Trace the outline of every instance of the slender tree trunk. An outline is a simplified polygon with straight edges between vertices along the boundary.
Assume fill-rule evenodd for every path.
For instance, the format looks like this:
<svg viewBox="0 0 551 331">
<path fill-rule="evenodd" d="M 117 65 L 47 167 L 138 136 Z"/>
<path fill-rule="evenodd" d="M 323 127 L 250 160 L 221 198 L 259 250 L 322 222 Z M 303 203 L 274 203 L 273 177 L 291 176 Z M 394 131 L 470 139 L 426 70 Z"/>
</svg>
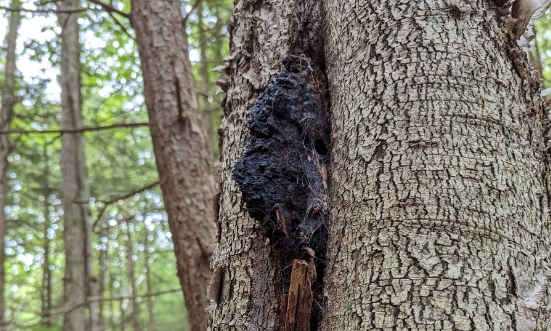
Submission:
<svg viewBox="0 0 551 331">
<path fill-rule="evenodd" d="M 221 160 L 220 241 L 212 261 L 216 268 L 209 294 L 210 330 L 501 330 L 540 331 L 551 329 L 551 307 L 549 248 L 549 164 L 546 148 L 549 119 L 541 102 L 539 81 L 533 77 L 526 55 L 509 35 L 512 17 L 500 17 L 493 0 L 441 1 L 325 0 L 324 7 L 325 18 L 308 16 L 317 7 L 308 1 L 236 1 L 232 31 L 230 72 Z M 294 56 L 304 63 L 313 63 L 326 70 L 331 100 L 331 144 L 330 195 L 327 248 L 316 284 L 324 289 L 316 302 L 324 307 L 314 316 L 311 328 L 288 324 L 290 312 L 279 297 L 292 294 L 281 282 L 287 269 L 278 264 L 278 247 L 261 235 L 264 225 L 249 218 L 240 196 L 244 195 L 233 180 L 232 173 L 250 135 L 246 115 L 264 104 L 257 103 L 259 96 L 282 86 L 273 84 L 275 76 L 285 71 L 279 64 L 282 59 Z M 325 38 L 325 64 L 307 49 L 317 45 L 316 36 Z M 296 20 L 305 28 L 296 28 Z"/>
<path fill-rule="evenodd" d="M 104 251 L 103 248 L 99 253 L 99 262 L 98 285 L 98 296 L 103 299 L 105 292 L 106 277 L 109 271 L 108 256 L 109 232 L 109 228 L 108 224 L 102 224 L 101 236 L 107 239 L 105 243 L 106 247 Z M 98 307 L 98 330 L 104 330 L 105 326 L 105 312 L 104 314 L 106 303 L 100 300 Z"/>
<path fill-rule="evenodd" d="M 203 112 L 205 131 L 208 136 L 208 147 L 211 155 L 214 155 L 213 142 L 213 125 L 211 117 L 211 113 L 209 97 L 211 86 L 207 49 L 207 28 L 203 13 L 205 7 L 202 1 L 197 8 L 196 12 L 198 20 L 197 24 L 199 31 L 199 42 L 200 46 L 199 49 L 201 62 L 200 60 L 199 68 L 201 80 L 201 106 L 200 108 Z"/>
<path fill-rule="evenodd" d="M 138 303 L 135 297 L 134 297 L 137 293 L 135 283 L 135 276 L 133 256 L 133 247 L 132 234 L 130 230 L 130 225 L 127 220 L 126 225 L 126 235 L 127 239 L 125 240 L 127 265 L 127 271 L 129 294 L 130 299 L 132 306 L 132 310 L 130 318 L 134 327 L 134 331 L 140 331 L 139 316 L 139 308 Z"/>
<path fill-rule="evenodd" d="M 109 295 L 112 296 L 115 291 L 114 284 L 116 277 L 115 273 L 111 267 L 111 259 L 109 252 L 109 250 L 112 244 L 109 235 L 109 229 L 108 234 L 106 245 L 107 245 L 106 258 L 106 268 L 108 276 L 108 283 Z M 109 330 L 112 331 L 116 330 L 115 313 L 115 306 L 116 302 L 110 301 L 108 304 L 109 309 L 108 313 L 109 317 Z M 115 269 L 119 271 L 119 269 L 115 264 Z M 108 226 L 108 224 L 105 225 Z"/>
<path fill-rule="evenodd" d="M 81 203 L 89 200 L 89 188 L 84 149 L 84 138 L 82 133 L 64 134 L 61 138 L 62 145 L 61 160 L 62 176 L 61 181 L 64 227 L 64 239 L 66 259 L 64 282 L 66 304 L 74 304 L 96 294 L 95 283 L 92 273 L 92 260 L 90 211 L 87 203 Z M 60 78 L 62 93 L 62 129 L 68 130 L 82 127 L 79 55 L 79 28 L 77 20 L 77 14 L 58 14 L 58 20 L 62 29 L 61 44 L 61 74 Z M 67 313 L 64 320 L 64 331 L 70 331 L 86 330 L 84 308 L 79 307 Z M 89 316 L 88 323 L 90 331 L 97 331 L 97 302 L 88 303 Z M 79 0 L 66 0 L 58 3 L 58 8 L 62 10 L 75 9 L 79 7 Z"/>
<path fill-rule="evenodd" d="M 145 267 L 147 292 L 148 294 L 153 292 L 152 288 L 151 279 L 151 274 L 150 265 L 149 258 L 150 260 L 149 243 L 149 230 L 146 225 L 144 232 L 145 234 L 144 247 Z M 153 309 L 153 304 L 152 297 L 148 295 L 147 299 L 147 303 L 149 326 L 149 331 L 156 331 L 154 316 Z"/>
<path fill-rule="evenodd" d="M 42 303 L 41 307 L 42 309 L 41 315 L 43 319 L 48 320 L 44 325 L 49 327 L 53 324 L 49 321 L 50 313 L 52 310 L 52 272 L 50 269 L 50 239 L 48 235 L 48 231 L 51 224 L 49 207 L 50 207 L 49 197 L 51 193 L 50 185 L 49 181 L 50 171 L 49 157 L 47 151 L 47 147 L 44 147 L 44 153 L 43 153 L 45 165 L 44 170 L 44 213 L 43 211 L 44 218 L 43 241 L 44 259 L 42 267 L 43 272 L 41 293 Z"/>
<path fill-rule="evenodd" d="M 5 71 L 5 82 L 2 95 L 0 114 L 0 130 L 10 130 L 12 116 L 15 103 L 15 89 L 16 52 L 16 43 L 20 21 L 20 12 L 10 12 L 9 29 L 7 37 L 7 49 Z M 7 158 L 10 151 L 10 135 L 3 135 L 0 138 L 0 329 L 5 325 L 4 317 L 5 307 L 4 297 L 5 277 L 4 262 L 5 264 L 5 238 L 7 231 L 6 218 L 4 210 L 7 198 L 7 174 L 8 162 Z M 10 5 L 14 8 L 20 7 L 20 0 L 13 0 Z"/>
<path fill-rule="evenodd" d="M 122 299 L 119 303 L 120 316 L 119 317 L 120 325 L 120 329 L 121 331 L 125 331 L 126 330 L 127 322 L 126 309 L 127 311 L 127 301 Z M 123 296 L 123 277 L 124 279 L 123 272 L 123 268 L 119 266 L 122 264 L 122 260 L 120 260 L 119 265 L 117 269 L 117 276 L 119 280 L 119 284 L 120 284 L 117 290 L 117 294 L 119 297 Z M 120 230 L 119 228 L 119 232 L 120 234 Z"/>
<path fill-rule="evenodd" d="M 209 264 L 214 246 L 215 231 L 212 212 L 212 198 L 214 194 L 214 185 L 211 166 L 211 155 L 208 148 L 208 136 L 204 131 L 203 116 L 198 108 L 195 90 L 195 85 L 187 50 L 188 45 L 182 24 L 179 0 L 162 1 L 156 0 L 132 0 L 132 23 L 136 33 L 145 85 L 144 93 L 148 110 L 150 127 L 164 200 L 175 249 L 178 274 L 183 291 L 188 312 L 190 326 L 191 330 L 204 330 L 206 326 L 206 290 L 212 273 Z"/>
</svg>

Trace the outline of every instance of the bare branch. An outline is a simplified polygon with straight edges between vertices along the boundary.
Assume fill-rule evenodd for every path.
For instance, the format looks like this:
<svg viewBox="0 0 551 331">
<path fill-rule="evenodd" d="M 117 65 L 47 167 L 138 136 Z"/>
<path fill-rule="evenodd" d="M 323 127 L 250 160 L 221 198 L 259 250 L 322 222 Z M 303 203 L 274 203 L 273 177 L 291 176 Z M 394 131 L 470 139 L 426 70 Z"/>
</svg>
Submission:
<svg viewBox="0 0 551 331">
<path fill-rule="evenodd" d="M 144 126 L 148 126 L 150 124 L 147 122 L 141 122 L 139 123 L 120 123 L 107 126 L 91 127 L 84 127 L 79 129 L 45 130 L 20 130 L 20 129 L 0 131 L 0 135 L 11 134 L 55 134 L 76 133 L 80 133 L 85 132 L 106 130 L 118 128 L 128 128 Z"/>
<path fill-rule="evenodd" d="M 146 186 L 126 194 L 123 196 L 111 199 L 107 201 L 103 201 L 101 200 L 97 201 L 106 204 L 111 204 L 120 200 L 123 200 L 128 198 L 136 194 L 152 188 L 160 184 L 160 181 L 157 181 Z"/>
<path fill-rule="evenodd" d="M 196 2 L 195 2 L 190 10 L 183 19 L 183 20 L 182 24 L 184 28 L 185 27 L 187 23 L 187 21 L 192 12 L 200 5 L 203 0 L 196 0 Z"/>
<path fill-rule="evenodd" d="M 123 31 L 126 35 L 128 35 L 131 40 L 135 40 L 135 38 L 129 33 L 127 29 L 113 14 L 114 13 L 108 12 L 109 15 L 115 22 Z"/>
<path fill-rule="evenodd" d="M 107 207 L 111 204 L 117 202 L 117 201 L 126 199 L 136 194 L 152 188 L 160 184 L 160 181 L 157 181 L 146 186 L 138 189 L 119 197 L 113 198 L 107 201 L 99 200 L 97 201 L 103 203 L 104 205 L 100 210 L 98 216 L 92 226 L 92 229 L 96 229 L 95 228 L 101 219 Z M 90 203 L 87 201 L 74 201 L 77 203 Z"/>
<path fill-rule="evenodd" d="M 131 15 L 128 13 L 126 13 L 110 5 L 98 0 L 89 0 L 89 2 L 96 4 L 102 7 L 106 12 L 111 13 L 116 13 L 130 20 L 131 20 Z"/>
<path fill-rule="evenodd" d="M 44 13 L 77 13 L 86 11 L 92 8 L 88 8 L 70 9 L 64 10 L 57 10 L 51 9 L 53 10 L 43 9 L 34 9 L 16 8 L 12 8 L 8 7 L 0 6 L 0 10 L 3 10 L 13 12 L 23 12 Z"/>
<path fill-rule="evenodd" d="M 107 298 L 97 297 L 89 297 L 85 299 L 75 303 L 68 303 L 56 311 L 50 314 L 48 318 L 41 319 L 39 322 L 33 324 L 25 325 L 8 325 L 4 327 L 0 327 L 0 331 L 4 331 L 29 329 L 48 322 L 53 320 L 59 316 L 66 314 L 70 312 L 75 309 L 79 308 L 86 305 L 91 302 L 99 302 L 120 301 L 128 299 L 143 298 L 158 296 L 171 293 L 181 292 L 181 289 L 173 289 L 169 290 L 148 293 L 141 295 L 137 295 L 122 297 L 111 297 Z"/>
</svg>

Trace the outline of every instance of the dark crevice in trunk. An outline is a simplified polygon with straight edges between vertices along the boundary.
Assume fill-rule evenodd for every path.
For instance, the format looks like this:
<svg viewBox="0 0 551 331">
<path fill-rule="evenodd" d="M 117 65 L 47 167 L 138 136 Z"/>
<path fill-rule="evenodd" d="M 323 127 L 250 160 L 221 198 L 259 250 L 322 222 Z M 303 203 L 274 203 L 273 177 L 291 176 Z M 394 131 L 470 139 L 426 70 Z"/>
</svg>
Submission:
<svg viewBox="0 0 551 331">
<path fill-rule="evenodd" d="M 274 249 L 273 257 L 278 268 L 280 297 L 282 301 L 280 311 L 281 331 L 317 330 L 323 304 L 322 292 L 329 206 L 331 135 L 329 107 L 330 101 L 325 70 L 323 47 L 322 12 L 321 3 L 306 0 L 299 3 L 300 12 L 291 20 L 291 54 L 281 61 L 287 71 L 278 75 L 251 110 L 248 119 L 250 137 L 243 154 L 234 166 L 233 177 L 238 185 L 250 216 L 260 222 L 259 230 L 267 239 Z"/>
</svg>

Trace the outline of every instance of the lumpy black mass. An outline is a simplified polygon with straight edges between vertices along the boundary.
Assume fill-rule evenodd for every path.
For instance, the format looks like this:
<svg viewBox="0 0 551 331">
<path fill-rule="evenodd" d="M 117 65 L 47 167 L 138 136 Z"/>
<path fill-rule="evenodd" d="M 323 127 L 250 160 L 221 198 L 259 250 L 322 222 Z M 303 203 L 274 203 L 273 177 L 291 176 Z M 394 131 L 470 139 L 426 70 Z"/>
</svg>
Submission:
<svg viewBox="0 0 551 331">
<path fill-rule="evenodd" d="M 244 153 L 234 166 L 233 176 L 239 187 L 249 215 L 261 223 L 263 234 L 270 238 L 276 249 L 285 255 L 288 261 L 294 258 L 300 258 L 308 253 L 302 248 L 309 247 L 315 250 L 321 243 L 324 231 L 323 226 L 328 199 L 327 175 L 329 158 L 330 134 L 323 96 L 312 75 L 296 69 L 297 63 L 286 63 L 289 72 L 280 74 L 251 110 L 248 119 L 250 134 Z"/>
</svg>

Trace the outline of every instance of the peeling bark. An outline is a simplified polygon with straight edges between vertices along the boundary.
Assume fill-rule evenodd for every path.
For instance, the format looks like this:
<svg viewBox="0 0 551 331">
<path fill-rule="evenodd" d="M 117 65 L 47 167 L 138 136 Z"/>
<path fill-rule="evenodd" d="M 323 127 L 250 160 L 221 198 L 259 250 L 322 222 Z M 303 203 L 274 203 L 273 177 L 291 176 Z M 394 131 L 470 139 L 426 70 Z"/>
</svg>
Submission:
<svg viewBox="0 0 551 331">
<path fill-rule="evenodd" d="M 144 94 L 149 116 L 149 122 L 164 200 L 175 249 L 178 274 L 183 291 L 189 318 L 190 328 L 194 330 L 202 330 L 206 328 L 207 315 L 205 310 L 206 302 L 206 290 L 212 273 L 209 264 L 214 247 L 215 230 L 210 202 L 214 194 L 214 185 L 208 136 L 204 131 L 203 116 L 198 107 L 194 79 L 187 51 L 188 45 L 182 26 L 182 17 L 180 13 L 180 2 L 176 0 L 163 1 L 157 0 L 132 0 L 132 23 L 136 33 L 145 85 Z"/>
</svg>

